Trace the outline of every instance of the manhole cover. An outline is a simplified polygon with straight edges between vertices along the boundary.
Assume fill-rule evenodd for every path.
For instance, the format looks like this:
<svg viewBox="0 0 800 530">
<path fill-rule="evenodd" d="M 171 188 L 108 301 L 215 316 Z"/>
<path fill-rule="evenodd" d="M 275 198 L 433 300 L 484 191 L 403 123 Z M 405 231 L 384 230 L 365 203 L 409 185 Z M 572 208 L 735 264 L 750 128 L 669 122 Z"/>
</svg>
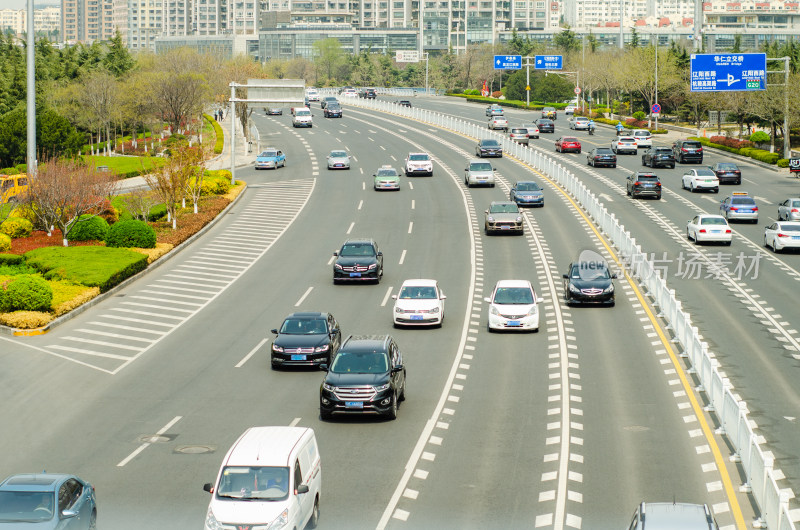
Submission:
<svg viewBox="0 0 800 530">
<path fill-rule="evenodd" d="M 212 453 L 216 450 L 216 446 L 204 445 L 183 445 L 175 448 L 175 453 L 190 454 L 199 454 Z"/>
<path fill-rule="evenodd" d="M 138 438 L 139 443 L 165 443 L 170 441 L 175 437 L 168 435 L 143 435 Z"/>
</svg>

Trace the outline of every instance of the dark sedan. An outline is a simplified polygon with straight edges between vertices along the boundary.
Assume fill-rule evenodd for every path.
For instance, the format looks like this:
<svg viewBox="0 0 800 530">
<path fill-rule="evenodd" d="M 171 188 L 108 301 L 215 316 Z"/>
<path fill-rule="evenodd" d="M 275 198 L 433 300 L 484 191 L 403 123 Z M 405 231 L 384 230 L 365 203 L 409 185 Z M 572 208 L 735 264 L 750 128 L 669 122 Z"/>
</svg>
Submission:
<svg viewBox="0 0 800 530">
<path fill-rule="evenodd" d="M 555 126 L 553 120 L 545 118 L 540 118 L 535 121 L 540 133 L 555 133 Z"/>
<path fill-rule="evenodd" d="M 741 185 L 741 171 L 735 163 L 727 162 L 719 162 L 710 167 L 714 171 L 719 180 L 720 184 L 732 184 Z"/>
<path fill-rule="evenodd" d="M 503 154 L 502 146 L 500 144 L 497 140 L 489 139 L 483 139 L 478 142 L 475 152 L 477 156 L 481 158 L 486 157 L 498 157 L 502 158 Z"/>
<path fill-rule="evenodd" d="M 615 305 L 615 290 L 613 281 L 618 275 L 610 273 L 606 261 L 598 255 L 589 259 L 581 258 L 569 265 L 568 273 L 563 275 L 565 292 L 564 296 L 567 304 L 603 304 L 611 306 Z"/>
<path fill-rule="evenodd" d="M 327 104 L 323 112 L 324 113 L 324 117 L 329 118 L 342 118 L 342 108 L 338 102 L 332 102 Z"/>
<path fill-rule="evenodd" d="M 401 106 L 406 107 L 412 107 L 412 105 L 410 101 L 408 100 L 401 100 L 397 103 Z"/>
<path fill-rule="evenodd" d="M 329 364 L 337 352 L 340 342 L 340 332 L 337 322 L 331 314 L 318 312 L 297 312 L 287 316 L 280 328 L 270 330 L 277 336 L 273 341 L 271 351 L 271 364 L 273 369 L 288 365 L 313 366 L 325 363 Z"/>
<path fill-rule="evenodd" d="M 333 253 L 336 258 L 333 267 L 333 280 L 334 284 L 344 281 L 373 281 L 378 284 L 383 274 L 383 254 L 378 248 L 377 243 L 370 239 L 352 239 L 346 241 L 339 251 Z"/>
<path fill-rule="evenodd" d="M 590 165 L 594 167 L 610 167 L 615 168 L 617 165 L 617 157 L 611 148 L 593 148 L 587 155 L 587 165 Z"/>
<path fill-rule="evenodd" d="M 662 167 L 668 167 L 674 169 L 676 162 L 674 154 L 671 148 L 667 147 L 651 147 L 642 154 L 642 165 L 653 168 Z"/>
</svg>

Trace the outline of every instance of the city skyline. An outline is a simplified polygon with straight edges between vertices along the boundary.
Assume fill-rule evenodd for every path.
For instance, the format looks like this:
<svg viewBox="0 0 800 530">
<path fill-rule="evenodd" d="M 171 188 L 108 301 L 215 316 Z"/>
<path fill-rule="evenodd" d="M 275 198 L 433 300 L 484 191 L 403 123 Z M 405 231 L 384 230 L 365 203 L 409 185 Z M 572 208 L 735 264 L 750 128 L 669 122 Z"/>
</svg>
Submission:
<svg viewBox="0 0 800 530">
<path fill-rule="evenodd" d="M 5 0 L 4 4 L 3 9 L 12 9 L 16 10 L 21 9 L 27 9 L 27 0 Z M 57 0 L 35 0 L 34 6 L 37 8 L 42 7 L 57 6 L 61 3 Z"/>
</svg>

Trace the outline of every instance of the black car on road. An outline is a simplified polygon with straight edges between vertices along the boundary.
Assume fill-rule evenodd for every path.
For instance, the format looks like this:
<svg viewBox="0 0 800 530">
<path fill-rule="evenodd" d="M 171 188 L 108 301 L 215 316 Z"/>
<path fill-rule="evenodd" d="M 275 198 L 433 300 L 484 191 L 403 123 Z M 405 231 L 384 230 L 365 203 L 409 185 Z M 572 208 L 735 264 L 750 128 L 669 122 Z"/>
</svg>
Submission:
<svg viewBox="0 0 800 530">
<path fill-rule="evenodd" d="M 333 254 L 336 258 L 333 267 L 333 280 L 334 284 L 344 281 L 373 281 L 378 284 L 383 274 L 383 255 L 375 241 L 371 239 L 350 239 L 345 241 L 340 250 Z"/>
<path fill-rule="evenodd" d="M 634 172 L 627 177 L 626 182 L 626 187 L 627 195 L 633 198 L 646 197 L 652 197 L 658 200 L 661 199 L 662 186 L 659 177 L 653 173 L 643 172 Z"/>
<path fill-rule="evenodd" d="M 678 140 L 673 143 L 672 149 L 674 156 L 677 162 L 682 163 L 693 162 L 702 163 L 703 159 L 703 148 L 701 142 L 694 140 Z"/>
<path fill-rule="evenodd" d="M 502 158 L 503 154 L 503 150 L 501 144 L 497 140 L 491 139 L 482 139 L 477 143 L 475 153 L 479 158 L 490 157 L 498 157 Z"/>
<path fill-rule="evenodd" d="M 539 129 L 539 133 L 553 133 L 555 132 L 553 119 L 545 118 L 541 118 L 536 120 L 535 119 L 535 123 Z"/>
<path fill-rule="evenodd" d="M 323 98 L 322 98 L 320 102 L 321 108 L 324 109 L 326 108 L 328 104 L 335 103 L 339 104 L 338 99 L 334 96 L 327 96 Z"/>
<path fill-rule="evenodd" d="M 329 364 L 337 352 L 341 339 L 340 329 L 332 314 L 320 312 L 297 312 L 289 315 L 285 318 L 280 328 L 272 329 L 271 332 L 276 335 L 271 347 L 271 363 L 273 370 L 283 366 L 314 366 L 322 364 Z"/>
<path fill-rule="evenodd" d="M 331 102 L 326 105 L 323 111 L 324 117 L 329 118 L 342 118 L 342 109 L 341 105 L 337 102 Z"/>
<path fill-rule="evenodd" d="M 642 154 L 642 165 L 653 168 L 662 167 L 668 167 L 674 169 L 676 162 L 675 156 L 672 149 L 668 147 L 654 147 L 656 146 L 650 148 Z"/>
<path fill-rule="evenodd" d="M 580 258 L 569 265 L 568 272 L 563 275 L 564 280 L 565 300 L 568 305 L 575 304 L 604 304 L 610 306 L 615 305 L 615 289 L 613 281 L 618 275 L 610 273 L 606 261 L 598 255 L 593 258 Z"/>
<path fill-rule="evenodd" d="M 400 349 L 394 339 L 388 335 L 368 336 L 349 336 L 342 344 L 337 354 L 330 365 L 324 364 L 320 368 L 327 372 L 320 388 L 320 418 L 327 421 L 335 414 L 370 414 L 384 416 L 391 420 L 396 419 L 399 403 L 405 399 L 406 371 Z"/>
<path fill-rule="evenodd" d="M 741 171 L 735 163 L 727 162 L 716 162 L 711 168 L 718 177 L 720 184 L 734 184 L 741 185 Z"/>
<path fill-rule="evenodd" d="M 594 167 L 610 167 L 615 168 L 617 165 L 617 156 L 611 148 L 601 147 L 603 148 L 593 148 L 587 155 L 587 165 L 590 165 Z"/>
</svg>

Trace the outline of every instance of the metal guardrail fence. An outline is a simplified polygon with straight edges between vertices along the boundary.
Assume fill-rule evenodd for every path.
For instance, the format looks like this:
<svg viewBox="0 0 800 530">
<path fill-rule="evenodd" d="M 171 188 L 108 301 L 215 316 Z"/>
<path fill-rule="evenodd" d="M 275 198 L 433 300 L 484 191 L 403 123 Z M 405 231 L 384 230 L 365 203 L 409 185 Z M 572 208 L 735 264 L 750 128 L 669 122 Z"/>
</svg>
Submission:
<svg viewBox="0 0 800 530">
<path fill-rule="evenodd" d="M 734 457 L 739 461 L 747 479 L 746 483 L 761 510 L 762 519 L 754 522 L 754 526 L 776 530 L 798 530 L 790 515 L 789 502 L 795 495 L 789 488 L 781 488 L 773 471 L 774 459 L 769 451 L 763 448 L 764 438 L 755 432 L 749 419 L 746 403 L 731 393 L 729 380 L 721 374 L 719 363 L 709 351 L 706 343 L 702 341 L 687 312 L 683 310 L 674 290 L 669 288 L 665 280 L 629 232 L 590 190 L 572 173 L 550 156 L 510 140 L 507 136 L 455 117 L 424 109 L 404 107 L 388 101 L 347 98 L 346 103 L 399 115 L 435 125 L 477 139 L 493 137 L 500 141 L 505 152 L 547 174 L 571 195 L 589 215 L 618 250 L 629 271 L 647 291 L 661 318 L 666 321 L 674 336 L 673 342 L 679 343 L 683 349 L 682 356 L 688 358 L 691 364 L 690 373 L 694 373 L 699 381 L 698 390 L 705 392 L 708 400 L 708 410 L 716 415 L 721 426 L 718 432 L 726 436 L 736 451 Z"/>
</svg>

